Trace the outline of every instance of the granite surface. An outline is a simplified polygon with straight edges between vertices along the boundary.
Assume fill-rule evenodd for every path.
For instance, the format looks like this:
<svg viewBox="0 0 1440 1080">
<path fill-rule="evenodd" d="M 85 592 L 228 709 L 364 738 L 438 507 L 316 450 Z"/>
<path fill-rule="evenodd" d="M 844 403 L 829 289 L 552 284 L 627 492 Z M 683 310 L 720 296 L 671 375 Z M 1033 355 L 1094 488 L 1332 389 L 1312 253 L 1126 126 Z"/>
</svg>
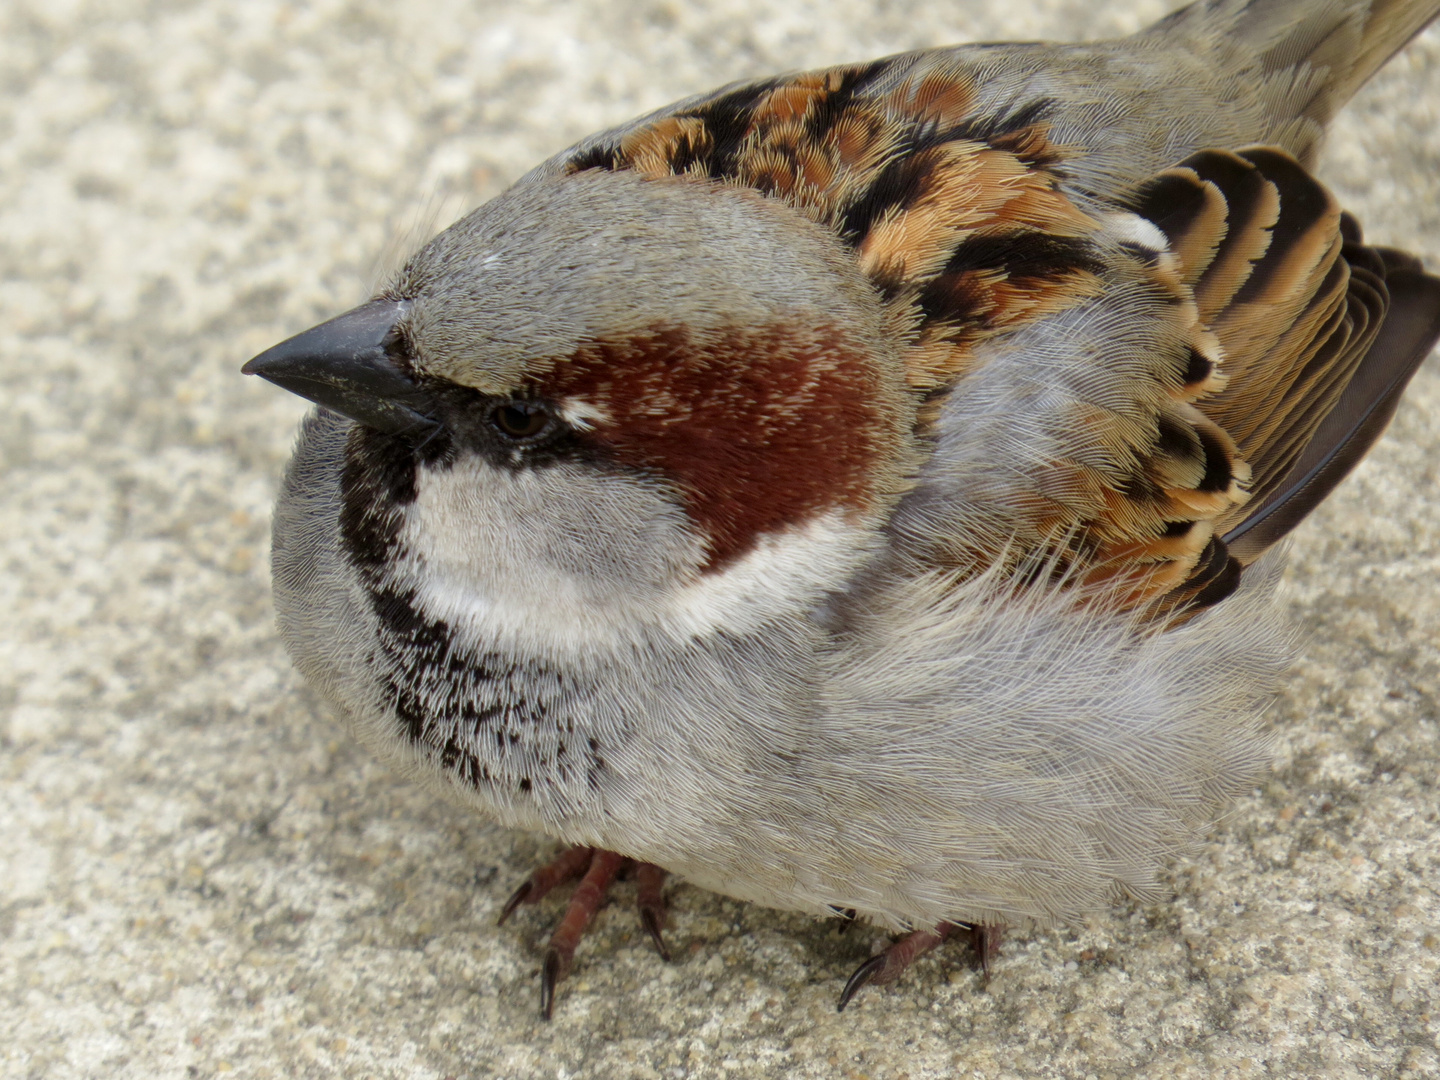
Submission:
<svg viewBox="0 0 1440 1080">
<path fill-rule="evenodd" d="M 269 508 L 302 404 L 237 371 L 250 354 L 360 300 L 399 252 L 584 133 L 733 78 L 969 39 L 1103 36 L 1133 30 L 1163 11 L 1160 1 L 1019 0 L 987 5 L 929 0 L 504 0 L 318 1 L 8 0 L 0 9 L 0 491 L 0 1075 L 17 1078 L 360 1077 L 672 1078 L 689 1077 L 1440 1077 L 1440 365 L 1432 358 L 1372 458 L 1298 534 L 1287 595 L 1307 642 L 1276 710 L 1277 768 L 1172 874 L 1173 901 L 1120 908 L 1073 929 L 1013 935 L 986 986 L 956 949 L 925 960 L 892 989 L 865 992 L 843 1016 L 833 1010 L 840 981 L 881 939 L 671 886 L 673 965 L 660 964 L 632 913 L 633 884 L 599 917 L 549 1025 L 536 1017 L 538 959 L 557 901 L 494 927 L 497 906 L 551 843 L 499 830 L 400 783 L 353 746 L 292 671 L 272 629 L 266 568 Z M 1390 65 L 1337 123 L 1321 172 L 1377 238 L 1440 261 L 1440 34 L 1430 32 Z"/>
</svg>

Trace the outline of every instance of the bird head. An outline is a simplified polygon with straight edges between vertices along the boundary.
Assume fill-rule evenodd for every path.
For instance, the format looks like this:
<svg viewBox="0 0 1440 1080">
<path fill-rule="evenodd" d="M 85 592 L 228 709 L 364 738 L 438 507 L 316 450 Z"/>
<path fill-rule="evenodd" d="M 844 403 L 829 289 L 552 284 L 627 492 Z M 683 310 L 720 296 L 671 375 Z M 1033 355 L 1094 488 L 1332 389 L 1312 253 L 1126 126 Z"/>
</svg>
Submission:
<svg viewBox="0 0 1440 1080">
<path fill-rule="evenodd" d="M 452 592 L 490 598 L 516 591 L 613 621 L 619 611 L 711 605 L 717 590 L 749 610 L 768 591 L 808 604 L 853 573 L 911 470 L 915 409 L 880 298 L 835 235 L 785 204 L 738 186 L 590 170 L 523 183 L 460 221 L 424 246 L 375 299 L 255 357 L 243 368 L 356 421 L 347 452 L 347 502 L 391 499 L 387 531 Z"/>
</svg>

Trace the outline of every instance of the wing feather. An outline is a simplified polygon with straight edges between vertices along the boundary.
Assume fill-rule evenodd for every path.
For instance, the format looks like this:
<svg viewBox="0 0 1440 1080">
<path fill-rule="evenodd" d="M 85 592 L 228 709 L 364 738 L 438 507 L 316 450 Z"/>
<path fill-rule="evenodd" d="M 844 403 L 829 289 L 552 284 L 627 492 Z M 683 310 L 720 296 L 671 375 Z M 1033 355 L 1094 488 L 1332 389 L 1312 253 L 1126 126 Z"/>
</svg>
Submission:
<svg viewBox="0 0 1440 1080">
<path fill-rule="evenodd" d="M 1342 213 L 1332 195 L 1287 154 L 1270 148 L 1248 148 L 1235 154 L 1206 150 L 1146 186 L 1136 204 L 1156 217 L 1182 264 L 1182 278 L 1196 282 L 1198 308 L 1221 347 L 1228 379 L 1225 388 L 1198 405 L 1233 437 L 1240 453 L 1251 466 L 1251 501 L 1220 516 L 1215 525 L 1238 562 L 1247 565 L 1309 513 L 1378 438 L 1404 387 L 1440 333 L 1440 281 L 1423 273 L 1416 259 L 1364 246 L 1355 220 Z M 1206 288 L 1234 233 L 1268 232 L 1269 241 L 1239 239 L 1238 247 L 1260 252 L 1248 273 L 1221 272 L 1226 288 Z M 1253 211 L 1262 182 L 1277 193 L 1274 223 Z M 1229 211 L 1223 229 L 1216 228 L 1215 194 Z M 1188 208 L 1201 201 L 1202 190 L 1210 213 L 1203 219 Z"/>
</svg>

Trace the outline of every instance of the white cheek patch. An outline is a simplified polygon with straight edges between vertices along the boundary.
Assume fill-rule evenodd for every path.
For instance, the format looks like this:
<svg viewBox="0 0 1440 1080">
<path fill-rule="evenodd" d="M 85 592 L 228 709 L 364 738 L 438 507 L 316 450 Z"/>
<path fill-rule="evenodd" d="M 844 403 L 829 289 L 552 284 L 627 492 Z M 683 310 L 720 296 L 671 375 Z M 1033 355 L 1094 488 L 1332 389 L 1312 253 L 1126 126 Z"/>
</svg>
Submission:
<svg viewBox="0 0 1440 1080">
<path fill-rule="evenodd" d="M 858 571 L 877 545 L 872 532 L 850 521 L 837 509 L 818 516 L 805 523 L 761 538 L 749 552 L 728 566 L 676 587 L 668 594 L 663 617 L 665 627 L 678 637 L 703 637 L 719 630 L 741 634 L 758 629 L 765 622 L 780 615 L 809 610 L 822 601 L 825 593 L 841 588 Z"/>
<path fill-rule="evenodd" d="M 707 553 L 678 507 L 638 481 L 552 466 L 544 469 L 498 469 L 472 459 L 443 470 L 421 470 L 416 501 L 405 510 L 400 537 L 403 554 L 391 566 L 388 583 L 413 593 L 424 614 L 449 624 L 461 646 L 481 651 L 500 647 L 571 660 L 664 637 L 681 642 L 718 632 L 743 634 L 778 616 L 808 610 L 855 573 L 873 548 L 873 533 L 835 511 L 759 541 L 747 554 L 719 571 L 701 574 Z"/>
</svg>

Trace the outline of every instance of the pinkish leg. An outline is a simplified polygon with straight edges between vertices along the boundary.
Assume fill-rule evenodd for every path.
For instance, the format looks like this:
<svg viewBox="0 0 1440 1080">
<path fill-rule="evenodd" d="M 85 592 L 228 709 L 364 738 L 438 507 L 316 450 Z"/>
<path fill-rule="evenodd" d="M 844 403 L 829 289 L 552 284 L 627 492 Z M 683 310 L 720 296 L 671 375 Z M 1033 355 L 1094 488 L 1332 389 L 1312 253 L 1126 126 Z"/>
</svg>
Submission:
<svg viewBox="0 0 1440 1080">
<path fill-rule="evenodd" d="M 663 938 L 666 909 L 662 893 L 666 871 L 653 864 L 636 862 L 617 853 L 586 847 L 572 847 L 548 864 L 539 868 L 508 898 L 497 921 L 502 925 L 521 904 L 536 904 L 557 887 L 577 878 L 581 880 L 551 938 L 542 962 L 541 981 L 541 1012 L 547 1020 L 552 1015 L 555 987 L 569 972 L 576 947 L 605 898 L 608 889 L 617 876 L 633 868 L 636 874 L 638 907 L 642 923 L 664 961 L 672 959 Z"/>
<path fill-rule="evenodd" d="M 537 869 L 513 892 L 504 905 L 496 923 L 501 926 L 522 903 L 536 904 L 555 888 L 584 874 L 591 864 L 595 850 L 587 847 L 572 847 L 550 863 Z"/>
<path fill-rule="evenodd" d="M 968 932 L 969 942 L 976 952 L 984 974 L 988 978 L 992 961 L 998 954 L 1004 927 L 979 924 L 947 923 L 939 924 L 935 931 L 915 931 L 901 938 L 884 951 L 872 957 L 856 969 L 843 989 L 837 1004 L 837 1011 L 843 1011 L 858 991 L 868 985 L 882 985 L 893 981 L 917 959 L 934 949 L 959 932 Z"/>
<path fill-rule="evenodd" d="M 609 887 L 626 859 L 617 853 L 597 850 L 593 854 L 589 867 L 572 897 L 564 916 L 552 935 L 542 963 L 541 976 L 541 1014 L 547 1021 L 552 1015 L 555 987 L 568 974 L 577 945 L 604 900 Z"/>
</svg>

